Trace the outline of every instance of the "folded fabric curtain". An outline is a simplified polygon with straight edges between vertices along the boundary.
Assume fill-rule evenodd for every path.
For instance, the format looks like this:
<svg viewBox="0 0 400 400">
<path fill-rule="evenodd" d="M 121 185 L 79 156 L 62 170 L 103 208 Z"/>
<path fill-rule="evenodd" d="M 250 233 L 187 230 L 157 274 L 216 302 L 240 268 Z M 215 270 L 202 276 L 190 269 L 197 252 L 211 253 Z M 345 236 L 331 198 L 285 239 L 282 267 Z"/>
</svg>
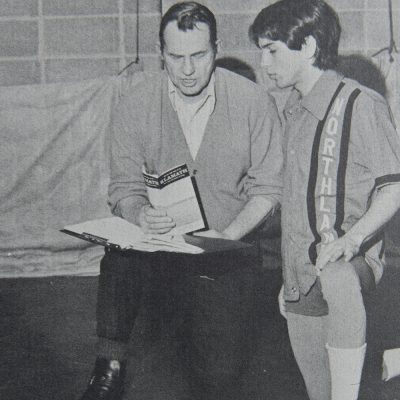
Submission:
<svg viewBox="0 0 400 400">
<path fill-rule="evenodd" d="M 0 277 L 25 277 L 70 274 L 95 274 L 98 270 L 98 263 L 103 249 L 58 232 L 66 225 L 90 219 L 111 216 L 107 204 L 107 188 L 109 176 L 108 137 L 112 106 L 118 97 L 120 82 L 116 77 L 102 80 L 94 80 L 71 83 L 13 87 L 2 87 L 0 91 Z"/>
<path fill-rule="evenodd" d="M 109 179 L 108 138 L 112 110 L 123 90 L 134 90 L 134 85 L 141 80 L 141 73 L 135 73 L 134 77 L 127 80 L 123 77 L 92 80 L 70 83 L 9 87 L 0 87 L 0 278 L 21 277 L 33 277 L 72 274 L 97 274 L 100 259 L 103 249 L 59 232 L 64 226 L 111 215 L 107 205 L 107 187 Z M 400 255 L 399 236 L 400 212 L 388 226 L 387 254 L 394 265 L 399 265 Z M 272 249 L 270 240 L 261 243 L 261 251 L 265 249 L 266 258 L 275 252 L 279 253 L 279 237 Z M 267 261 L 267 265 L 277 265 Z"/>
</svg>

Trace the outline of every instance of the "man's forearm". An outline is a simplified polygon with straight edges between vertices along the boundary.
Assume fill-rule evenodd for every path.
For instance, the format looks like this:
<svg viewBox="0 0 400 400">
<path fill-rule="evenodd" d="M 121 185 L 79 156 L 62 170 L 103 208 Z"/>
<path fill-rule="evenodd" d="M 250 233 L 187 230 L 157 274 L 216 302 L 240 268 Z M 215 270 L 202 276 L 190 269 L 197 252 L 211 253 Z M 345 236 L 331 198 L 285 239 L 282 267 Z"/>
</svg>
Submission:
<svg viewBox="0 0 400 400">
<path fill-rule="evenodd" d="M 363 217 L 351 228 L 347 234 L 348 236 L 358 238 L 361 243 L 367 240 L 376 234 L 394 215 L 398 210 L 400 206 L 400 183 L 395 183 L 383 187 L 379 190 L 370 207 Z"/>
<path fill-rule="evenodd" d="M 263 222 L 267 217 L 273 213 L 275 205 L 272 201 L 262 196 L 254 196 L 249 200 L 243 209 L 232 222 L 223 232 L 223 234 L 234 240 L 239 240 Z"/>
</svg>

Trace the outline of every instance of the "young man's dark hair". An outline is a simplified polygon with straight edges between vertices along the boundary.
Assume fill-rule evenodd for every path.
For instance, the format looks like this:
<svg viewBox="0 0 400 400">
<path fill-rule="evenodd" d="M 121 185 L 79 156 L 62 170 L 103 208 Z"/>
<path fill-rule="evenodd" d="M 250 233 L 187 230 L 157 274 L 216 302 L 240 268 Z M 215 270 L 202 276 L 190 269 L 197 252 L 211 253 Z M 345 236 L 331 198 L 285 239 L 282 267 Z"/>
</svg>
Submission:
<svg viewBox="0 0 400 400">
<path fill-rule="evenodd" d="M 208 25 L 210 33 L 210 41 L 213 47 L 216 48 L 217 34 L 216 19 L 212 12 L 206 6 L 193 2 L 185 2 L 183 3 L 178 3 L 174 5 L 165 13 L 160 22 L 159 36 L 161 52 L 163 51 L 164 45 L 164 32 L 166 27 L 169 22 L 176 21 L 179 29 L 185 32 L 188 30 L 193 30 L 198 23 L 204 23 Z"/>
<path fill-rule="evenodd" d="M 280 41 L 286 44 L 289 49 L 294 50 L 300 50 L 305 41 L 306 37 L 313 36 L 316 41 L 317 46 L 314 65 L 322 70 L 332 69 L 337 65 L 338 52 L 338 48 L 341 31 L 339 19 L 335 11 L 328 5 L 324 2 L 319 0 L 281 0 L 262 10 L 255 19 L 249 31 L 250 37 L 257 46 L 259 38 L 267 38 L 274 41 Z"/>
</svg>

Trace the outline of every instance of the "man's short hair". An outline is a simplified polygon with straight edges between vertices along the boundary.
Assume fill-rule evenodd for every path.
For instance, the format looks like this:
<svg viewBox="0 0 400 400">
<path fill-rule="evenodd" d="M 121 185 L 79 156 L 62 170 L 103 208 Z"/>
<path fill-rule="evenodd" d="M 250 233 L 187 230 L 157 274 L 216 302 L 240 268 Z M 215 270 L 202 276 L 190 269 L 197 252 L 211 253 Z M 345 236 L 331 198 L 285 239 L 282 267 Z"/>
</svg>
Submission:
<svg viewBox="0 0 400 400">
<path fill-rule="evenodd" d="M 305 41 L 305 37 L 313 36 L 316 41 L 317 47 L 314 65 L 323 70 L 334 68 L 337 64 L 339 43 L 341 31 L 339 19 L 335 11 L 324 0 L 281 0 L 265 8 L 258 14 L 249 30 L 250 37 L 257 46 L 259 38 L 267 38 L 274 41 L 280 41 L 286 44 L 289 49 L 294 50 L 300 50 Z"/>
<path fill-rule="evenodd" d="M 214 14 L 205 6 L 195 2 L 181 2 L 170 7 L 163 16 L 160 23 L 159 36 L 161 51 L 163 51 L 164 45 L 164 32 L 168 23 L 172 21 L 177 21 L 178 29 L 185 32 L 188 30 L 193 30 L 198 23 L 204 23 L 208 25 L 210 34 L 210 41 L 214 49 L 216 48 L 217 36 L 216 20 Z"/>
</svg>

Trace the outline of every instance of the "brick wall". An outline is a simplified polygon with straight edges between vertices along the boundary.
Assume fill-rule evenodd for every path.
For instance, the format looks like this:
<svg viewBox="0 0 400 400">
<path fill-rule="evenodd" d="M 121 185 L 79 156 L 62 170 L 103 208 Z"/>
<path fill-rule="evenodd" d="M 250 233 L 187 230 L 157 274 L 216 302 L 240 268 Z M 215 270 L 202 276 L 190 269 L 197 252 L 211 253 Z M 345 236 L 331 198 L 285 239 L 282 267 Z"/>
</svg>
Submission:
<svg viewBox="0 0 400 400">
<path fill-rule="evenodd" d="M 77 80 L 105 75 L 114 75 L 129 62 L 136 58 L 136 0 L 0 0 L 0 81 L 0 85 L 12 85 Z M 139 47 L 143 68 L 148 69 L 159 68 L 159 61 L 155 49 L 159 19 L 159 0 L 141 0 L 139 12 L 140 17 L 139 32 L 141 42 Z"/>
<path fill-rule="evenodd" d="M 0 0 L 0 85 L 12 85 L 75 80 L 115 74 L 136 57 L 136 0 Z M 343 27 L 341 51 L 346 54 L 357 52 L 368 56 L 380 48 L 387 46 L 389 39 L 387 0 L 329 0 L 339 13 Z M 215 12 L 219 26 L 219 35 L 223 43 L 220 57 L 233 57 L 257 68 L 260 56 L 247 37 L 248 27 L 259 10 L 269 4 L 273 0 L 201 0 Z M 175 0 L 139 0 L 139 56 L 144 69 L 157 69 L 160 65 L 155 46 L 158 28 L 160 3 L 165 11 Z M 396 40 L 400 47 L 399 21 L 400 11 L 400 0 L 393 0 Z M 399 79 L 391 77 L 396 89 Z"/>
</svg>

